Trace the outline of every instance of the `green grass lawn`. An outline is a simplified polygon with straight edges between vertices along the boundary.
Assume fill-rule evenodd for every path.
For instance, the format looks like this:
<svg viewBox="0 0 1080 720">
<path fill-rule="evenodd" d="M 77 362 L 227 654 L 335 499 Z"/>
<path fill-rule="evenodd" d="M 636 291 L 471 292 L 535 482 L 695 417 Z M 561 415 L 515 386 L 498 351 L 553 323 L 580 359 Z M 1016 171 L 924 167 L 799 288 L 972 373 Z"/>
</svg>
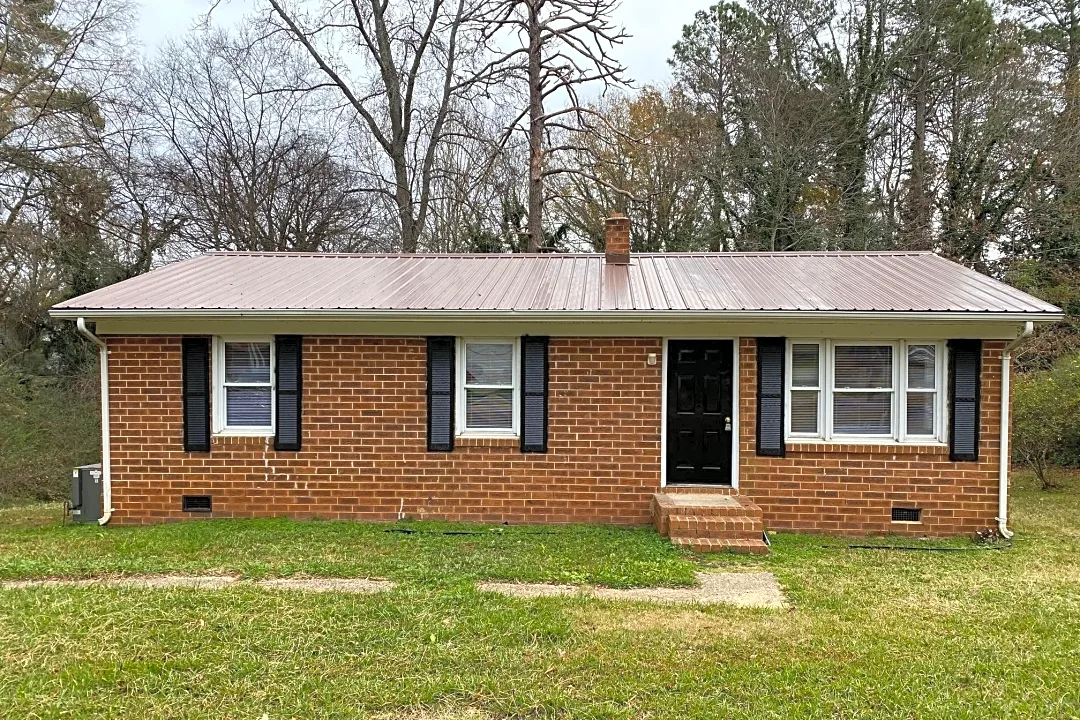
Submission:
<svg viewBox="0 0 1080 720">
<path fill-rule="evenodd" d="M 489 718 L 1080 718 L 1080 478 L 1064 491 L 1042 494 L 1022 479 L 1014 503 L 1016 537 L 1011 546 L 993 549 L 957 542 L 925 546 L 963 548 L 958 552 L 854 550 L 841 538 L 776 534 L 772 555 L 759 559 L 725 556 L 698 560 L 676 551 L 648 530 L 476 526 L 418 523 L 396 526 L 284 521 L 213 521 L 146 528 L 60 527 L 55 507 L 0 510 L 0 578 L 76 576 L 180 571 L 191 573 L 228 572 L 250 577 L 296 574 L 387 577 L 400 582 L 396 590 L 373 596 L 272 592 L 245 585 L 218 591 L 62 588 L 0 591 L 0 717 L 87 718 Z M 716 607 L 700 610 L 568 598 L 520 600 L 476 592 L 472 583 L 481 578 L 603 583 L 616 586 L 687 584 L 704 565 L 776 572 L 795 608 L 783 612 Z"/>
</svg>

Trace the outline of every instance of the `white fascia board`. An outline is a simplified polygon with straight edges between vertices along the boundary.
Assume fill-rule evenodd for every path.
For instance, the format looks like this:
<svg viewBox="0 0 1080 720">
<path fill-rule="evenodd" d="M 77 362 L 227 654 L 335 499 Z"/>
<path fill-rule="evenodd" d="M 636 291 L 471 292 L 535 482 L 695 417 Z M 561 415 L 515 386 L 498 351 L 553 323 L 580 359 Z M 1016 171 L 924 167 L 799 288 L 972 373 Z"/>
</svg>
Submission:
<svg viewBox="0 0 1080 720">
<path fill-rule="evenodd" d="M 316 319 L 416 321 L 454 321 L 487 322 L 503 321 L 650 322 L 666 320 L 709 321 L 810 320 L 901 320 L 924 321 L 992 321 L 1051 323 L 1065 318 L 1063 312 L 928 311 L 833 311 L 811 310 L 753 311 L 663 310 L 643 311 L 606 310 L 600 311 L 486 311 L 317 309 L 281 310 L 221 309 L 84 309 L 60 308 L 49 310 L 49 316 L 57 318 L 170 318 L 232 318 L 293 319 L 306 317 Z"/>
</svg>

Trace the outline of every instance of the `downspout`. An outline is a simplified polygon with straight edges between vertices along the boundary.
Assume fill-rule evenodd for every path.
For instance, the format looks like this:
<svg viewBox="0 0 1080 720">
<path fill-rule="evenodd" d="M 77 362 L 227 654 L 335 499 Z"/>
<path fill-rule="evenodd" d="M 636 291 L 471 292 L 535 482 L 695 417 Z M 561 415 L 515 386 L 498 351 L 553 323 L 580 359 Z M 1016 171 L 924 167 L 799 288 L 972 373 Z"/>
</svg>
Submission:
<svg viewBox="0 0 1080 720">
<path fill-rule="evenodd" d="M 1004 348 L 1002 359 L 999 464 L 999 507 L 997 519 L 998 529 L 1003 538 L 1010 539 L 1014 533 L 1007 528 L 1008 514 L 1008 477 L 1011 459 L 1009 446 L 1010 430 L 1010 405 L 1011 353 L 1021 342 L 1033 332 L 1033 322 L 1027 321 L 1019 335 Z"/>
<path fill-rule="evenodd" d="M 106 342 L 88 329 L 84 317 L 78 317 L 76 325 L 79 332 L 98 346 L 100 359 L 101 409 L 102 444 L 102 477 L 103 503 L 104 507 L 102 516 L 99 520 L 99 525 L 106 525 L 110 520 L 113 512 L 112 503 L 110 429 L 108 363 L 108 351 Z"/>
</svg>

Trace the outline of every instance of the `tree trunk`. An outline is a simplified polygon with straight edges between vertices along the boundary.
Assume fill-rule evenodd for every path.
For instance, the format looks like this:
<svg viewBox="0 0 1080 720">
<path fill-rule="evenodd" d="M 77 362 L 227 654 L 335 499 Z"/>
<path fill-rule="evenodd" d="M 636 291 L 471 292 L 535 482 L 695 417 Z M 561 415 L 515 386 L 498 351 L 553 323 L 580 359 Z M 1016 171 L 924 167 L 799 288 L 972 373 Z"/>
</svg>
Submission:
<svg viewBox="0 0 1080 720">
<path fill-rule="evenodd" d="M 1069 8 L 1069 14 L 1065 34 L 1067 38 L 1066 45 L 1066 54 L 1063 71 L 1063 85 L 1065 93 L 1065 115 L 1072 123 L 1076 123 L 1080 112 L 1080 8 L 1078 3 L 1072 3 Z"/>
<path fill-rule="evenodd" d="M 726 117 L 725 113 L 726 81 L 725 67 L 722 61 L 716 68 L 718 74 L 717 89 L 718 94 L 715 100 L 716 130 L 714 155 L 713 159 L 715 178 L 708 183 L 711 194 L 711 233 L 708 239 L 710 252 L 736 251 L 734 238 L 730 236 L 725 220 L 726 206 L 724 196 L 725 188 L 726 138 Z M 721 58 L 725 55 L 726 48 L 721 48 Z"/>
<path fill-rule="evenodd" d="M 929 228 L 929 202 L 927 186 L 927 169 L 926 137 L 929 95 L 928 89 L 930 68 L 930 39 L 929 8 L 926 0 L 920 0 L 916 4 L 919 21 L 919 36 L 916 51 L 913 94 L 914 120 L 911 153 L 911 171 L 909 201 L 909 217 L 907 230 L 909 249 L 924 250 L 930 249 Z"/>
<path fill-rule="evenodd" d="M 877 18 L 874 12 L 884 13 L 884 3 L 875 4 L 876 0 L 865 0 L 863 24 L 858 35 L 856 64 L 851 73 L 851 94 L 845 89 L 847 108 L 843 121 L 847 130 L 837 153 L 841 195 L 840 201 L 839 250 L 869 250 L 873 241 L 869 233 L 870 218 L 866 195 L 866 183 L 868 160 L 871 147 L 871 128 L 880 90 L 879 81 L 884 55 L 884 17 Z"/>
<path fill-rule="evenodd" d="M 542 63 L 541 30 L 539 15 L 544 0 L 529 0 L 528 5 L 529 16 L 528 23 L 529 47 L 528 58 L 529 112 L 529 176 L 528 199 L 528 252 L 538 252 L 543 243 L 543 228 L 542 221 L 544 184 L 543 169 L 543 142 L 544 126 L 542 92 Z"/>
<path fill-rule="evenodd" d="M 412 194 L 408 182 L 408 171 L 405 164 L 404 151 L 394 158 L 396 186 L 395 197 L 401 230 L 401 248 L 403 252 L 414 253 L 418 250 L 419 227 L 415 220 Z"/>
<path fill-rule="evenodd" d="M 725 234 L 723 220 L 725 207 L 722 195 L 722 180 L 716 180 L 709 183 L 712 203 L 711 211 L 712 215 L 711 230 L 708 240 L 709 252 L 718 252 L 726 250 L 734 251 L 733 242 L 730 247 L 724 247 Z"/>
<path fill-rule="evenodd" d="M 925 236 L 928 225 L 927 218 L 926 175 L 926 153 L 925 146 L 927 93 L 921 82 L 915 93 L 914 104 L 915 115 L 913 132 L 911 182 L 911 234 L 917 249 L 924 249 Z"/>
</svg>

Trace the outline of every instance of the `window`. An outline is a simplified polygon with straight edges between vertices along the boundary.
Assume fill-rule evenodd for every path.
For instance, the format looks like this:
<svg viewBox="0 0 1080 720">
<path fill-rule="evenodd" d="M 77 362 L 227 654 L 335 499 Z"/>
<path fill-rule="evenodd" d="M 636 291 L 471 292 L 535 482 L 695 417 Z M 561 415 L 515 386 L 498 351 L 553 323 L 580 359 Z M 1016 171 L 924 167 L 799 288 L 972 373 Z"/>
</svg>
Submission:
<svg viewBox="0 0 1080 720">
<path fill-rule="evenodd" d="M 516 435 L 518 426 L 518 379 L 519 367 L 518 344 L 516 340 L 463 340 L 459 342 L 459 405 L 458 416 L 459 434 L 496 435 Z"/>
<path fill-rule="evenodd" d="M 941 387 L 944 364 L 942 343 L 920 342 L 806 341 L 794 340 L 788 342 L 787 361 L 788 392 L 787 403 L 787 436 L 793 439 L 805 438 L 842 439 L 853 438 L 921 442 L 942 440 L 944 408 Z"/>
<path fill-rule="evenodd" d="M 908 437 L 936 437 L 939 433 L 938 423 L 939 413 L 935 410 L 938 406 L 938 348 L 933 343 L 907 346 L 906 387 L 906 433 Z"/>
<path fill-rule="evenodd" d="M 215 432 L 226 434 L 268 435 L 273 433 L 274 403 L 273 379 L 274 375 L 274 343 L 268 339 L 229 339 L 215 338 L 214 349 L 214 416 Z"/>
<path fill-rule="evenodd" d="M 835 345 L 833 355 L 833 371 L 832 434 L 836 436 L 843 435 L 866 436 L 893 436 L 894 385 L 893 380 L 893 345 Z"/>
<path fill-rule="evenodd" d="M 820 427 L 820 400 L 822 369 L 820 343 L 792 343 L 790 347 L 790 373 L 789 434 L 796 436 L 818 436 Z"/>
</svg>

